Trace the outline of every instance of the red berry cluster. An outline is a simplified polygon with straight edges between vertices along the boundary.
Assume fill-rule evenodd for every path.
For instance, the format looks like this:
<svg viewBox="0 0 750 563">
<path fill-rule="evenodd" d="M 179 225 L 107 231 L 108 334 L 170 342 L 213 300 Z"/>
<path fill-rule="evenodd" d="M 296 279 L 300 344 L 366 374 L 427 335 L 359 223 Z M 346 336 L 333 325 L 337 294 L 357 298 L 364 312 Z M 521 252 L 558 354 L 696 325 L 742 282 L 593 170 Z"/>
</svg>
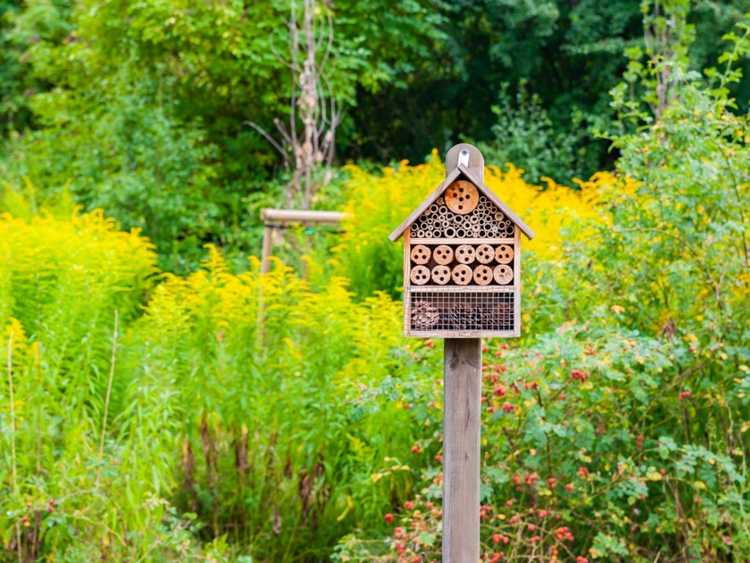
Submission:
<svg viewBox="0 0 750 563">
<path fill-rule="evenodd" d="M 573 369 L 571 372 L 571 378 L 576 381 L 585 382 L 588 378 L 589 377 L 588 373 L 580 369 Z"/>
</svg>

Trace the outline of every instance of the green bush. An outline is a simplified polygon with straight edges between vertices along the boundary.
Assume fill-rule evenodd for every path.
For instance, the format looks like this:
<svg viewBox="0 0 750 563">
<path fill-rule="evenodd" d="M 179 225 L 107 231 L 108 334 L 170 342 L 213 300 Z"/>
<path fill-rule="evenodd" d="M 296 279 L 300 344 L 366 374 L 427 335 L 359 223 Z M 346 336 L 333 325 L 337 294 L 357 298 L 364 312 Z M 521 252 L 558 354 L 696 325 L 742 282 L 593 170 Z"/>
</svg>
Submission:
<svg viewBox="0 0 750 563">
<path fill-rule="evenodd" d="M 491 107 L 497 121 L 492 127 L 493 140 L 478 144 L 487 163 L 502 166 L 512 163 L 525 171 L 525 177 L 532 184 L 539 184 L 543 177 L 550 177 L 562 182 L 577 177 L 581 177 L 589 166 L 582 166 L 577 161 L 577 149 L 585 144 L 586 128 L 580 115 L 573 115 L 572 125 L 565 129 L 556 128 L 542 104 L 541 98 L 537 95 L 529 94 L 523 83 L 513 101 L 508 93 L 507 84 L 500 92 L 497 104 Z"/>
<path fill-rule="evenodd" d="M 738 77 L 734 66 L 749 49 L 750 25 L 727 37 L 733 44 L 725 58 L 729 71 L 710 73 L 708 83 L 689 77 L 673 87 L 671 101 L 657 117 L 614 140 L 622 155 L 618 162 L 618 181 L 601 183 L 594 204 L 603 213 L 599 219 L 586 218 L 566 225 L 558 258 L 550 260 L 536 253 L 524 281 L 526 309 L 534 318 L 519 347 L 493 346 L 485 357 L 483 411 L 482 548 L 485 559 L 652 561 L 657 558 L 718 561 L 750 558 L 746 503 L 749 495 L 747 469 L 750 368 L 750 285 L 746 211 L 750 206 L 750 155 L 748 114 L 738 114 L 726 86 Z M 339 560 L 383 559 L 439 558 L 441 473 L 438 463 L 423 472 L 421 492 L 397 510 L 392 535 L 383 542 L 366 533 L 346 536 L 336 550 Z M 644 115 L 640 99 L 630 102 L 617 90 L 614 103 L 640 121 Z M 429 459 L 440 452 L 440 438 L 424 433 Z M 440 412 L 436 407 L 429 415 L 439 424 Z"/>
</svg>

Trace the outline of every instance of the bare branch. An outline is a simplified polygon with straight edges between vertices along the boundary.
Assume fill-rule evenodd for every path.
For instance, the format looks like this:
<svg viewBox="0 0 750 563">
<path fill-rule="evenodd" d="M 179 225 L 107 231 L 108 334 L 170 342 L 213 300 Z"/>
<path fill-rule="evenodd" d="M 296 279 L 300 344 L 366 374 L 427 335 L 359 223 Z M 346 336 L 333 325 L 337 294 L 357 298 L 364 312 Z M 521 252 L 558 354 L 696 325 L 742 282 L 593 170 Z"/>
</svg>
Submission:
<svg viewBox="0 0 750 563">
<path fill-rule="evenodd" d="M 330 169 L 335 153 L 335 134 L 341 118 L 338 102 L 323 70 L 334 55 L 334 24 L 331 9 L 324 9 L 322 15 L 316 15 L 317 0 L 292 0 L 289 18 L 287 25 L 289 36 L 289 58 L 285 63 L 290 72 L 288 124 L 284 125 L 279 117 L 273 120 L 278 133 L 278 142 L 265 131 L 252 124 L 270 143 L 273 138 L 275 148 L 280 151 L 293 171 L 291 180 L 287 187 L 285 197 L 288 205 L 300 204 L 305 208 L 310 206 L 321 184 L 330 181 Z M 316 172 L 325 167 L 325 173 L 322 178 Z M 298 15 L 298 1 L 304 11 Z M 274 55 L 282 59 L 274 49 Z"/>
<path fill-rule="evenodd" d="M 250 126 L 266 139 L 276 150 L 280 153 L 284 160 L 284 164 L 285 168 L 289 168 L 289 164 L 287 150 L 278 142 L 263 128 L 255 122 L 251 121 L 246 121 L 245 123 Z"/>
</svg>

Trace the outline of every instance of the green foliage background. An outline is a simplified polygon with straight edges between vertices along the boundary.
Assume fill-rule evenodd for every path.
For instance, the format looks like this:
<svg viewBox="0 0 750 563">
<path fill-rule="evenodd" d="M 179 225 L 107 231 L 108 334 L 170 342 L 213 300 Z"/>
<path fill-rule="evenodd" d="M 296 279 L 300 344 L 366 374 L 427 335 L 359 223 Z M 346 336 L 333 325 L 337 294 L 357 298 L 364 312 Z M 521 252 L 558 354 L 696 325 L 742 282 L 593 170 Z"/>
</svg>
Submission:
<svg viewBox="0 0 750 563">
<path fill-rule="evenodd" d="M 259 207 L 278 203 L 287 177 L 271 147 L 248 123 L 269 127 L 288 110 L 289 77 L 283 59 L 289 3 L 243 2 L 0 0 L 0 211 L 0 560 L 14 561 L 432 561 L 440 558 L 442 402 L 440 343 L 401 337 L 400 249 L 384 237 L 441 174 L 439 156 L 456 140 L 473 139 L 489 157 L 488 180 L 541 234 L 524 252 L 524 336 L 516 342 L 486 342 L 483 371 L 482 560 L 737 561 L 750 559 L 748 455 L 750 422 L 750 138 L 747 66 L 750 38 L 747 2 L 629 1 L 458 2 L 381 0 L 320 3 L 318 18 L 332 17 L 336 32 L 328 80 L 346 112 L 337 141 L 339 166 L 314 205 L 349 211 L 341 233 L 301 229 L 289 233 L 270 274 L 259 273 Z M 668 40 L 643 39 L 650 34 L 669 30 Z M 427 164 L 389 163 L 403 157 Z"/>
<path fill-rule="evenodd" d="M 249 123 L 274 131 L 273 119 L 287 115 L 290 79 L 286 63 L 288 2 L 153 2 L 35 0 L 5 1 L 0 6 L 0 124 L 4 138 L 0 175 L 15 187 L 26 177 L 46 195 L 68 188 L 87 209 L 102 208 L 126 228 L 139 227 L 158 245 L 161 264 L 172 271 L 192 271 L 203 256 L 202 244 L 210 242 L 229 249 L 234 257 L 257 251 L 260 235 L 257 218 L 258 207 L 274 203 L 284 180 L 278 155 Z M 546 0 L 540 3 L 497 0 L 466 2 L 369 0 L 320 4 L 319 17 L 332 16 L 336 35 L 326 72 L 330 88 L 345 111 L 337 142 L 339 159 L 387 161 L 404 158 L 419 162 L 436 147 L 442 152 L 460 139 L 481 142 L 492 163 L 521 165 L 535 183 L 544 174 L 564 183 L 611 166 L 615 155 L 595 133 L 611 128 L 613 116 L 609 95 L 627 65 L 622 51 L 644 44 L 640 3 L 634 0 L 611 2 Z M 696 31 L 690 50 L 690 66 L 698 71 L 713 64 L 721 50 L 719 39 L 750 7 L 749 2 L 697 2 L 688 16 Z M 732 87 L 741 108 L 746 108 L 750 83 L 745 79 Z M 324 198 L 318 206 L 335 204 Z"/>
</svg>

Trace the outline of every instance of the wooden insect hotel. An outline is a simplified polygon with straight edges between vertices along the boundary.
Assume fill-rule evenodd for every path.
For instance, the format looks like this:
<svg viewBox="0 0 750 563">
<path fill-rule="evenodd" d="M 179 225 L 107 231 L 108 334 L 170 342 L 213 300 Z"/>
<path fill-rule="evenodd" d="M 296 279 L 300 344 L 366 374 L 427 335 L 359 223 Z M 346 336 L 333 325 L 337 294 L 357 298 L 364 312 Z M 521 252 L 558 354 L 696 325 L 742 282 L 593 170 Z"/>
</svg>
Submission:
<svg viewBox="0 0 750 563">
<path fill-rule="evenodd" d="M 404 236 L 404 322 L 406 335 L 421 337 L 469 338 L 494 337 L 514 337 L 520 335 L 521 267 L 520 234 L 533 238 L 532 230 L 484 184 L 484 159 L 478 149 L 468 144 L 459 144 L 450 149 L 446 157 L 446 177 L 436 189 L 389 237 L 392 242 Z"/>
</svg>

